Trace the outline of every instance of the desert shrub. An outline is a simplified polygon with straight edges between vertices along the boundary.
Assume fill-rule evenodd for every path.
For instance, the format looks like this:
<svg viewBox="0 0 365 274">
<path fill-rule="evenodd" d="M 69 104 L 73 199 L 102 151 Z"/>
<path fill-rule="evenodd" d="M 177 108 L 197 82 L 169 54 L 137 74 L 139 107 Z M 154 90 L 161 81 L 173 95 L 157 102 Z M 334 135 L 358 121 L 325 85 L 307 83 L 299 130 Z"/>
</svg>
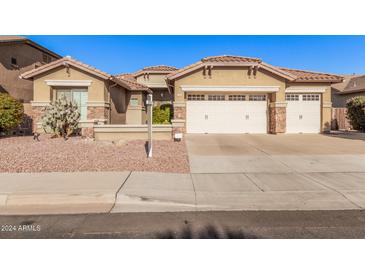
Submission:
<svg viewBox="0 0 365 274">
<path fill-rule="evenodd" d="M 0 93 L 0 132 L 5 132 L 18 126 L 22 121 L 24 110 L 22 103 L 17 100 L 6 93 Z"/>
<path fill-rule="evenodd" d="M 45 108 L 45 112 L 42 118 L 42 127 L 46 133 L 50 131 L 56 136 L 65 138 L 68 137 L 77 131 L 78 127 L 78 123 L 80 119 L 80 115 L 77 104 L 71 101 L 67 100 L 65 96 L 63 96 L 55 101 Z"/>
<path fill-rule="evenodd" d="M 171 117 L 172 113 L 171 108 L 172 110 L 171 105 L 167 104 L 164 105 L 153 107 L 153 124 L 169 124 L 171 121 Z"/>
<path fill-rule="evenodd" d="M 354 129 L 359 130 L 365 130 L 365 115 L 364 111 L 365 107 L 365 96 L 359 96 L 350 99 L 346 102 L 347 112 L 347 117 L 350 121 L 351 124 Z"/>
</svg>

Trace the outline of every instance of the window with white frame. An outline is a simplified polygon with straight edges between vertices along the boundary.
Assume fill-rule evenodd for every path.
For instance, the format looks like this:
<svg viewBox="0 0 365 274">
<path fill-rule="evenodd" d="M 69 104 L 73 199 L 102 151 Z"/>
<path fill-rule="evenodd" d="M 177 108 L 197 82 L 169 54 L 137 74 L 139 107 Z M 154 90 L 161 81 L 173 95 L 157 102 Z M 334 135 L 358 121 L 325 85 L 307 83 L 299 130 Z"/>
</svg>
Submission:
<svg viewBox="0 0 365 274">
<path fill-rule="evenodd" d="M 249 101 L 265 101 L 266 99 L 266 95 L 249 95 Z"/>
<path fill-rule="evenodd" d="M 192 101 L 204 101 L 205 99 L 205 95 L 199 94 L 188 94 L 187 99 L 187 100 Z"/>
<path fill-rule="evenodd" d="M 246 100 L 246 96 L 244 95 L 229 95 L 229 101 L 244 101 Z"/>
<path fill-rule="evenodd" d="M 286 99 L 286 101 L 299 101 L 299 94 L 289 94 L 291 93 L 285 95 Z"/>
<path fill-rule="evenodd" d="M 320 95 L 318 94 L 303 94 L 302 96 L 302 100 L 305 101 L 319 101 L 320 97 Z"/>
<path fill-rule="evenodd" d="M 208 95 L 208 100 L 211 101 L 224 101 L 225 99 L 225 95 Z"/>
</svg>

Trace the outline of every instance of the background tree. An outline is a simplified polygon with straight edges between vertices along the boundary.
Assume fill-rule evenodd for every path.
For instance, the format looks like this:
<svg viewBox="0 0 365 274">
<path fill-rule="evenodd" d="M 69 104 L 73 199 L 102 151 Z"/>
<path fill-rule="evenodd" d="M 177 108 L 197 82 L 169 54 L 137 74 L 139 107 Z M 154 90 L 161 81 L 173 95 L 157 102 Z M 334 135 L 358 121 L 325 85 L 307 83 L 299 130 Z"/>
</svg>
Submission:
<svg viewBox="0 0 365 274">
<path fill-rule="evenodd" d="M 0 93 L 0 132 L 5 132 L 16 127 L 21 123 L 23 118 L 24 112 L 23 104 L 21 103 L 17 100 L 6 93 Z"/>
<path fill-rule="evenodd" d="M 359 96 L 350 99 L 346 102 L 347 112 L 347 117 L 350 121 L 350 122 L 354 129 L 359 130 L 365 130 L 365 115 L 364 111 L 365 107 L 365 96 Z"/>
</svg>

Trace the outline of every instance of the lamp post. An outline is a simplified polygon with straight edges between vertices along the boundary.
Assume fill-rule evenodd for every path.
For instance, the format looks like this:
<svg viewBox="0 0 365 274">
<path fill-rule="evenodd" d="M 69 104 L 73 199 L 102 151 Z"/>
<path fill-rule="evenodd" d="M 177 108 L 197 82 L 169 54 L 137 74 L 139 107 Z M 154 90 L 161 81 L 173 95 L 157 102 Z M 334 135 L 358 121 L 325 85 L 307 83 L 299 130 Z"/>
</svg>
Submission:
<svg viewBox="0 0 365 274">
<path fill-rule="evenodd" d="M 147 146 L 148 152 L 147 151 L 148 157 L 149 158 L 153 157 L 152 156 L 152 109 L 153 101 L 152 94 L 148 94 L 147 97 L 146 103 L 147 109 L 147 115 L 148 133 L 148 142 Z"/>
</svg>

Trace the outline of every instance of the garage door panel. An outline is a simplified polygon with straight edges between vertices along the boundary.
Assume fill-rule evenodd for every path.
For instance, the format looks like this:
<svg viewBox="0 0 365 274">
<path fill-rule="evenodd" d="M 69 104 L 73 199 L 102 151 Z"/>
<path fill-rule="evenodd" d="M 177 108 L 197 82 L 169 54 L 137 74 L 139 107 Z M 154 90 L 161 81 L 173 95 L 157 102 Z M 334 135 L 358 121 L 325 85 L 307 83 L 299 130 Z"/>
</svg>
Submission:
<svg viewBox="0 0 365 274">
<path fill-rule="evenodd" d="M 303 100 L 303 95 L 298 95 L 297 100 L 293 101 L 287 101 L 286 120 L 286 133 L 319 133 L 320 131 L 321 112 L 320 109 L 321 104 L 320 97 L 317 93 L 317 100 Z M 311 94 L 306 98 L 313 99 L 313 94 Z"/>
<path fill-rule="evenodd" d="M 190 133 L 267 133 L 267 117 L 266 119 L 267 106 L 266 101 L 261 102 L 245 101 L 187 101 L 187 132 Z"/>
</svg>

